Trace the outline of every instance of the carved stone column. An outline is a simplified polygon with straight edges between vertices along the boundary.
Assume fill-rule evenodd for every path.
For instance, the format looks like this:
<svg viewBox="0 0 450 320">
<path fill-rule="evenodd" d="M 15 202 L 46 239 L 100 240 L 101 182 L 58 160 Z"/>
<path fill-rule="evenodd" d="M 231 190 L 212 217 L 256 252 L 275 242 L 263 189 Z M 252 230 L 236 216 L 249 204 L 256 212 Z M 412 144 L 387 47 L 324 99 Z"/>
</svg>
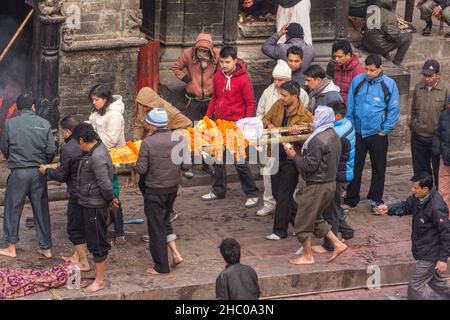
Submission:
<svg viewBox="0 0 450 320">
<path fill-rule="evenodd" d="M 27 3 L 33 6 L 35 15 L 34 22 L 33 57 L 33 67 L 32 84 L 33 92 L 37 99 L 37 114 L 47 119 L 52 124 L 52 129 L 57 130 L 59 123 L 58 96 L 59 62 L 60 28 L 65 19 L 61 12 L 61 0 L 52 1 L 40 0 L 27 0 Z"/>
<path fill-rule="evenodd" d="M 239 7 L 239 0 L 225 0 L 224 11 L 224 25 L 223 40 L 223 44 L 233 46 L 236 44 L 238 23 Z"/>
<path fill-rule="evenodd" d="M 337 0 L 336 7 L 336 39 L 339 40 L 346 40 L 348 31 L 347 29 L 348 27 L 349 3 L 349 0 Z"/>
</svg>

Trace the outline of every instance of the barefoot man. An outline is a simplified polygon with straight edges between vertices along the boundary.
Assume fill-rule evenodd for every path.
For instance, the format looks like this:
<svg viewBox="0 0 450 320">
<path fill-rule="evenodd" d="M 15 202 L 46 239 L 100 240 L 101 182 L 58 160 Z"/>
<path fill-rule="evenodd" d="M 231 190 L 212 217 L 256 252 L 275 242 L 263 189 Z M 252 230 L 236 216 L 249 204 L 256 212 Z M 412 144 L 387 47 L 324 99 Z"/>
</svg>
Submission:
<svg viewBox="0 0 450 320">
<path fill-rule="evenodd" d="M 340 140 L 333 128 L 335 120 L 334 112 L 331 108 L 324 106 L 318 106 L 315 113 L 315 119 L 312 125 L 313 132 L 304 144 L 301 151 L 301 156 L 298 156 L 293 148 L 285 148 L 288 158 L 293 159 L 299 172 L 301 173 L 306 182 L 307 186 L 299 196 L 298 201 L 299 205 L 294 228 L 296 235 L 304 250 L 304 255 L 288 261 L 293 265 L 314 264 L 315 262 L 312 249 L 311 240 L 312 235 L 321 238 L 327 237 L 332 242 L 334 249 L 329 261 L 333 261 L 340 254 L 347 249 L 347 246 L 340 241 L 331 230 L 331 226 L 323 219 L 323 213 L 331 203 L 336 187 L 336 179 L 341 149 L 341 145 Z"/>
<path fill-rule="evenodd" d="M 50 163 L 54 158 L 56 147 L 50 124 L 47 120 L 35 115 L 35 98 L 30 94 L 23 94 L 17 98 L 17 108 L 19 115 L 10 119 L 5 126 L 1 141 L 1 150 L 8 163 L 11 172 L 8 178 L 5 195 L 4 219 L 3 224 L 3 239 L 8 243 L 8 247 L 0 250 L 0 255 L 16 258 L 16 245 L 19 241 L 19 226 L 25 200 L 28 195 L 31 203 L 39 247 L 38 252 L 48 258 L 52 257 L 51 250 L 52 246 L 50 216 L 48 202 L 47 180 L 45 176 L 39 172 L 39 168 L 42 163 Z"/>
<path fill-rule="evenodd" d="M 168 256 L 168 246 L 172 253 L 172 268 L 182 263 L 184 260 L 177 249 L 175 241 L 176 237 L 170 222 L 170 215 L 173 210 L 173 206 L 177 197 L 178 187 L 181 182 L 181 170 L 187 170 L 190 166 L 185 166 L 181 162 L 183 154 L 175 156 L 176 152 L 172 150 L 181 142 L 171 138 L 176 137 L 168 127 L 168 115 L 165 109 L 161 108 L 153 108 L 148 114 L 146 120 L 146 127 L 152 134 L 143 140 L 136 165 L 137 172 L 145 179 L 144 210 L 147 220 L 148 230 L 150 238 L 150 252 L 154 263 L 154 267 L 147 268 L 146 272 L 151 275 L 155 275 L 166 274 L 170 272 Z"/>
<path fill-rule="evenodd" d="M 85 234 L 88 250 L 93 256 L 96 267 L 95 281 L 83 291 L 90 293 L 104 289 L 104 272 L 108 253 L 111 247 L 107 240 L 107 224 L 108 208 L 118 207 L 119 203 L 118 199 L 114 198 L 113 184 L 112 184 L 114 169 L 110 156 L 105 146 L 100 140 L 99 136 L 91 125 L 87 123 L 80 123 L 73 130 L 73 137 L 77 142 L 83 154 L 79 164 L 77 181 L 78 189 L 78 201 L 83 217 Z"/>
<path fill-rule="evenodd" d="M 78 266 L 80 270 L 86 272 L 90 270 L 89 264 L 87 258 L 86 241 L 84 229 L 83 216 L 78 202 L 77 179 L 77 174 L 79 162 L 83 155 L 76 141 L 72 136 L 73 129 L 81 122 L 76 116 L 67 116 L 60 123 L 65 142 L 61 149 L 59 165 L 57 168 L 52 168 L 47 165 L 40 165 L 40 172 L 45 175 L 49 179 L 66 183 L 69 201 L 67 207 L 67 231 L 69 239 L 74 247 L 74 253 L 70 258 L 62 257 L 64 261 L 69 261 Z"/>
</svg>

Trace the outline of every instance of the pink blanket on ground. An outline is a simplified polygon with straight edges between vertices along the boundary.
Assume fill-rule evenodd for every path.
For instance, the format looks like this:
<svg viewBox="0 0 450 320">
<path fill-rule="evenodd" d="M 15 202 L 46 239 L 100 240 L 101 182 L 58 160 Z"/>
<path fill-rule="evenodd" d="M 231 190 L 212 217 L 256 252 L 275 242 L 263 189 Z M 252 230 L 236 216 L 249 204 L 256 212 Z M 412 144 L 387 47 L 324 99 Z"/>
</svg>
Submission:
<svg viewBox="0 0 450 320">
<path fill-rule="evenodd" d="M 29 269 L 18 269 L 0 268 L 0 299 L 13 299 L 45 291 L 53 288 L 57 288 L 65 285 L 69 276 L 69 263 L 64 263 L 51 269 L 44 271 Z"/>
</svg>

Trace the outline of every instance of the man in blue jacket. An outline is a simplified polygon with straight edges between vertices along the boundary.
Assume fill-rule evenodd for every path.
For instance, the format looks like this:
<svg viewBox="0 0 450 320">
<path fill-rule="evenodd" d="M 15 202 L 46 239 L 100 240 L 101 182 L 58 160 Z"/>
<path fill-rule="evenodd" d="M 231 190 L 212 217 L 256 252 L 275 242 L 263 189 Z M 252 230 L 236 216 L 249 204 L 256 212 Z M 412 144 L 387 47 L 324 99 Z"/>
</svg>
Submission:
<svg viewBox="0 0 450 320">
<path fill-rule="evenodd" d="M 354 177 L 348 188 L 344 203 L 353 208 L 360 202 L 360 195 L 361 179 L 367 153 L 369 152 L 372 170 L 372 178 L 369 192 L 367 196 L 372 209 L 383 203 L 383 197 L 388 147 L 388 134 L 393 131 L 399 118 L 400 109 L 398 88 L 394 80 L 383 74 L 382 62 L 380 55 L 372 54 L 365 59 L 366 69 L 366 74 L 361 74 L 354 78 L 350 86 L 347 103 L 347 118 L 352 122 L 356 132 L 356 147 Z"/>
</svg>

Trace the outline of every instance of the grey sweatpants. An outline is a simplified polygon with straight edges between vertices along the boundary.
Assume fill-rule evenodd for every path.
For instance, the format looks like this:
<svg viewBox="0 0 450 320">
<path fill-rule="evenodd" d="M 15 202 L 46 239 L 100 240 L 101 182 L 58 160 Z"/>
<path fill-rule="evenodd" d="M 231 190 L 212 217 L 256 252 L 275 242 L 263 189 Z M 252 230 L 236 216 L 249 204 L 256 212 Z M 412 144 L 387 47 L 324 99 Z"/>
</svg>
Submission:
<svg viewBox="0 0 450 320">
<path fill-rule="evenodd" d="M 418 260 L 414 271 L 409 282 L 407 292 L 408 300 L 418 300 L 425 299 L 423 294 L 427 283 L 433 291 L 444 298 L 450 300 L 450 285 L 445 278 L 443 278 L 437 273 L 435 269 L 436 263 L 431 262 L 422 260 Z"/>
<path fill-rule="evenodd" d="M 4 222 L 3 225 L 3 239 L 10 244 L 16 244 L 19 240 L 19 225 L 26 197 L 28 196 L 31 203 L 36 231 L 38 241 L 40 249 L 45 250 L 52 248 L 50 217 L 48 199 L 47 181 L 46 177 L 39 172 L 38 168 L 25 168 L 23 169 L 13 169 L 8 177 L 5 195 Z"/>
</svg>

